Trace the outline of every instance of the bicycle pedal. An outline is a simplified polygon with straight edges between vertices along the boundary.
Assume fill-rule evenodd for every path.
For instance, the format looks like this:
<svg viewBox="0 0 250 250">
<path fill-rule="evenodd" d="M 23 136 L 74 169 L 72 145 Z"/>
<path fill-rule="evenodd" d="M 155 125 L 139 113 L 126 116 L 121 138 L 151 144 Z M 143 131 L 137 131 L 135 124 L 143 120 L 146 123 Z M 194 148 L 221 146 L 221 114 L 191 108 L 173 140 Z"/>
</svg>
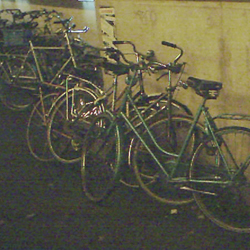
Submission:
<svg viewBox="0 0 250 250">
<path fill-rule="evenodd" d="M 72 147 L 75 151 L 79 151 L 80 150 L 82 145 L 79 140 L 76 140 L 72 139 L 71 141 L 71 145 Z"/>
</svg>

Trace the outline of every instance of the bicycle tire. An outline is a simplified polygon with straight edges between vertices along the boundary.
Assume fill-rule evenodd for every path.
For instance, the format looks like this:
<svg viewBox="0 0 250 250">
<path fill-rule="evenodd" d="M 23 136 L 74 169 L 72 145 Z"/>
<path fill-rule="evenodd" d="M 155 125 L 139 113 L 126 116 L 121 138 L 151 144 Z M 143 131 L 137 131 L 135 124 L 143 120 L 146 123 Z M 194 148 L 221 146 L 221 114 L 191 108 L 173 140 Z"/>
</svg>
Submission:
<svg viewBox="0 0 250 250">
<path fill-rule="evenodd" d="M 67 95 L 62 96 L 55 104 L 49 120 L 48 127 L 47 135 L 49 148 L 56 159 L 63 163 L 72 163 L 80 161 L 82 152 L 81 149 L 84 135 L 88 129 L 90 123 L 93 117 L 98 114 L 104 111 L 103 105 L 95 105 L 94 102 L 97 98 L 97 94 L 91 90 L 87 88 L 80 88 L 76 87 L 69 90 Z M 81 111 L 81 114 L 78 113 Z"/>
<path fill-rule="evenodd" d="M 133 168 L 129 157 L 127 157 L 127 163 L 122 165 L 123 169 L 122 170 L 122 177 L 120 181 L 123 184 L 128 187 L 133 188 L 138 188 L 140 187 L 138 182 L 135 176 Z M 126 124 L 125 123 L 123 127 L 127 127 L 128 129 L 124 131 L 125 136 L 124 141 L 124 151 L 125 149 L 127 155 L 129 156 L 130 150 L 131 145 L 133 145 L 133 140 L 134 134 L 131 130 L 131 129 L 126 126 Z M 141 122 L 137 116 L 134 109 L 132 109 L 129 114 L 130 121 L 131 121 L 133 125 L 139 129 Z M 151 118 L 152 116 L 156 111 L 152 108 L 151 108 L 145 112 L 142 113 L 143 118 L 147 120 Z M 137 109 L 141 112 L 147 108 L 147 106 L 138 106 Z"/>
<path fill-rule="evenodd" d="M 172 110 L 173 114 L 178 115 L 183 114 L 185 115 L 192 116 L 192 111 L 184 104 L 174 99 L 171 100 Z M 159 109 L 166 109 L 167 105 L 167 104 L 169 100 L 167 97 L 165 97 L 162 99 L 153 106 L 153 107 L 157 107 Z M 146 99 L 145 101 L 150 104 L 154 102 L 155 102 L 155 100 L 159 99 L 160 95 L 149 95 Z"/>
<path fill-rule="evenodd" d="M 250 129 L 241 127 L 233 126 L 235 127 L 226 127 L 218 130 L 215 134 L 215 136 L 218 140 L 220 149 L 223 154 L 224 158 L 229 165 L 229 170 L 231 174 L 235 174 L 237 170 L 241 173 L 233 178 L 225 170 L 225 165 L 218 150 L 213 139 L 209 138 L 201 142 L 197 148 L 190 165 L 190 180 L 197 178 L 208 182 L 218 180 L 225 181 L 232 180 L 232 184 L 222 186 L 210 183 L 200 183 L 193 184 L 194 189 L 197 191 L 193 193 L 197 205 L 208 219 L 220 227 L 227 230 L 240 233 L 250 233 L 250 159 L 249 155 L 250 149 Z"/>
<path fill-rule="evenodd" d="M 142 189 L 150 196 L 159 202 L 174 205 L 178 205 L 187 204 L 193 201 L 192 192 L 180 190 L 183 184 L 178 185 L 175 183 L 168 182 L 166 177 L 160 168 L 156 166 L 156 162 L 148 152 L 139 139 L 134 139 L 134 145 L 131 149 L 130 153 L 131 160 L 135 173 L 135 175 Z M 149 126 L 149 128 L 158 144 L 165 150 L 172 153 L 178 154 L 192 124 L 192 118 L 177 116 L 173 116 L 171 122 L 171 133 L 168 133 L 169 120 L 165 118 L 155 122 Z M 179 167 L 178 176 L 186 177 L 188 172 L 188 163 L 190 160 L 197 142 L 199 132 L 202 128 L 197 127 L 194 134 L 192 136 L 182 160 L 183 166 Z M 156 148 L 146 132 L 146 130 L 143 135 L 143 138 L 151 149 L 156 155 L 157 159 L 162 163 L 164 162 L 164 168 L 169 174 L 175 165 L 175 161 L 174 157 L 165 155 Z"/>
<path fill-rule="evenodd" d="M 120 177 L 120 166 L 122 163 L 122 141 L 120 127 L 116 122 L 115 124 L 112 116 L 110 112 L 105 112 L 95 117 L 87 133 L 84 141 L 82 162 L 81 167 L 82 184 L 84 192 L 88 199 L 95 202 L 101 202 L 111 194 L 111 192 L 119 181 Z"/>
<path fill-rule="evenodd" d="M 38 92 L 38 88 L 36 84 L 37 82 L 37 78 L 36 73 L 33 67 L 30 63 L 26 62 L 23 65 L 23 60 L 17 56 L 15 57 L 6 59 L 2 64 L 0 68 L 1 80 L 0 94 L 0 98 L 3 104 L 10 109 L 16 111 L 21 111 L 27 109 L 30 105 L 34 103 Z M 19 74 L 21 66 L 23 68 Z"/>
<path fill-rule="evenodd" d="M 48 144 L 47 135 L 47 126 L 50 113 L 53 104 L 57 97 L 58 97 L 59 93 L 51 93 L 46 95 L 40 100 L 35 104 L 29 117 L 26 133 L 26 138 L 28 147 L 32 156 L 38 160 L 43 161 L 50 161 L 55 159 L 49 148 Z"/>
</svg>

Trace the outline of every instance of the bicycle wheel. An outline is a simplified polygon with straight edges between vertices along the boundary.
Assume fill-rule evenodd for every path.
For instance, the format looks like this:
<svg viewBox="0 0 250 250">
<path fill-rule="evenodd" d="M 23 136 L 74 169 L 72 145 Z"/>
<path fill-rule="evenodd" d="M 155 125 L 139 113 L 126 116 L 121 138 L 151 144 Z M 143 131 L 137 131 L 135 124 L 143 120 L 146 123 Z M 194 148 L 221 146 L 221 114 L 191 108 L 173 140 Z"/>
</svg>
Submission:
<svg viewBox="0 0 250 250">
<path fill-rule="evenodd" d="M 38 91 L 37 84 L 36 86 L 37 80 L 36 73 L 32 65 L 27 62 L 23 64 L 23 59 L 18 57 L 8 59 L 3 62 L 0 68 L 1 81 L 0 90 L 0 97 L 3 104 L 12 110 L 20 111 L 25 109 L 31 105 L 34 101 L 36 95 Z"/>
<path fill-rule="evenodd" d="M 148 124 L 167 117 L 167 110 L 168 100 L 164 98 L 164 99 L 159 100 L 159 95 L 152 95 L 144 99 L 139 103 L 137 108 L 141 111 L 147 110 L 143 115 L 143 118 L 146 119 Z M 126 149 L 128 149 L 128 163 L 124 169 L 123 174 L 121 181 L 123 184 L 129 187 L 136 188 L 140 187 L 136 177 L 135 176 L 133 167 L 131 161 L 134 142 L 134 133 L 130 133 L 126 134 L 125 143 L 127 145 Z M 174 100 L 173 99 L 172 103 L 172 111 L 173 115 L 192 115 L 191 111 L 184 105 Z M 132 109 L 130 113 L 130 120 L 133 120 L 133 124 L 138 126 L 141 122 L 137 116 L 135 110 Z M 148 110 L 147 109 L 148 106 L 151 105 L 153 106 Z"/>
<path fill-rule="evenodd" d="M 151 95 L 147 97 L 145 101 L 146 103 L 151 104 L 156 103 L 151 107 L 159 111 L 163 111 L 163 110 L 168 112 L 168 104 L 169 100 L 165 97 L 156 102 L 156 100 L 158 100 L 160 96 L 161 95 Z M 173 115 L 192 115 L 192 113 L 190 109 L 185 105 L 178 101 L 174 99 L 172 99 L 171 102 L 171 106 Z M 160 113 L 162 113 L 164 114 L 163 112 Z M 166 115 L 166 112 L 165 114 Z"/>
<path fill-rule="evenodd" d="M 26 134 L 27 143 L 31 154 L 37 159 L 41 161 L 49 161 L 54 159 L 54 157 L 50 150 L 48 145 L 47 134 L 47 126 L 50 112 L 52 105 L 60 93 L 51 93 L 46 95 L 39 101 L 35 105 L 30 115 L 28 122 Z"/>
<path fill-rule="evenodd" d="M 125 185 L 126 186 L 133 188 L 138 188 L 139 184 L 135 176 L 133 168 L 129 157 L 127 157 L 127 161 L 126 164 L 123 164 L 122 175 L 121 183 Z M 128 128 L 124 123 L 124 127 L 127 127 L 126 132 L 125 130 L 124 146 L 125 144 L 124 149 L 126 153 L 126 155 L 129 155 L 130 151 L 130 147 L 132 147 L 133 143 L 134 134 L 129 127 Z M 151 108 L 147 110 L 147 106 L 137 106 L 138 110 L 142 113 L 142 115 L 145 120 L 149 120 L 153 115 L 157 111 L 152 108 Z M 138 117 L 135 110 L 133 109 L 132 109 L 129 114 L 129 118 L 133 125 L 134 125 L 138 130 L 141 125 L 142 124 Z"/>
<path fill-rule="evenodd" d="M 250 159 L 249 155 L 250 149 L 250 129 L 239 127 L 229 127 L 219 130 L 215 134 L 219 144 L 218 148 L 213 139 L 207 139 L 200 143 L 192 159 L 190 170 L 190 180 L 201 180 L 201 183 L 194 183 L 193 186 L 197 191 L 193 193 L 195 201 L 204 214 L 213 222 L 224 229 L 241 233 L 250 233 Z M 231 184 L 220 184 L 217 182 L 228 182 Z M 228 166 L 226 166 L 225 161 L 227 162 Z"/>
<path fill-rule="evenodd" d="M 82 181 L 83 189 L 87 197 L 91 200 L 97 202 L 103 201 L 110 193 L 114 189 L 115 185 L 120 178 L 120 166 L 122 162 L 122 150 L 121 133 L 120 128 L 113 120 L 113 118 L 110 113 L 105 112 L 97 116 L 93 121 L 87 133 L 84 141 L 83 154 L 81 168 Z"/>
<path fill-rule="evenodd" d="M 72 163 L 80 161 L 82 151 L 81 149 L 84 136 L 88 129 L 90 123 L 93 117 L 94 116 L 104 111 L 103 105 L 95 105 L 94 102 L 96 100 L 97 96 L 93 91 L 87 88 L 79 88 L 75 87 L 68 91 L 68 95 L 64 95 L 54 106 L 53 110 L 51 113 L 50 120 L 48 124 L 48 132 L 47 132 L 49 148 L 56 159 L 64 163 Z"/>
<path fill-rule="evenodd" d="M 193 200 L 192 193 L 181 189 L 183 185 L 182 183 L 176 184 L 178 183 L 168 182 L 166 176 L 157 164 L 148 151 L 139 139 L 134 139 L 133 144 L 130 149 L 130 161 L 134 167 L 135 175 L 141 187 L 147 194 L 160 202 L 170 204 L 179 205 L 188 203 Z M 150 125 L 149 128 L 153 135 L 155 140 L 159 146 L 166 151 L 177 154 L 179 153 L 181 148 L 190 128 L 192 122 L 192 118 L 176 117 L 172 117 L 171 124 L 168 119 L 162 119 Z M 154 152 L 157 158 L 162 164 L 165 170 L 170 174 L 175 165 L 175 158 L 161 152 L 154 144 L 146 131 L 143 134 L 143 138 L 152 151 Z M 188 164 L 193 153 L 198 134 L 199 129 L 197 126 L 197 131 L 193 134 L 182 159 L 182 164 L 176 173 L 179 177 L 186 177 L 188 172 Z"/>
</svg>

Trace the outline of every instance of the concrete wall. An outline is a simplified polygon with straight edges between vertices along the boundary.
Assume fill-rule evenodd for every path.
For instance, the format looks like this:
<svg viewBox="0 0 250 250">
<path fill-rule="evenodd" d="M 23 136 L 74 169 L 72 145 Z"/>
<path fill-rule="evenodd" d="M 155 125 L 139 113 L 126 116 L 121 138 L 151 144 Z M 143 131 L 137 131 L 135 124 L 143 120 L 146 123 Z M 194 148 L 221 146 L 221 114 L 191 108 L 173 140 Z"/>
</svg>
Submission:
<svg viewBox="0 0 250 250">
<path fill-rule="evenodd" d="M 62 8 L 59 0 L 55 0 L 48 4 L 51 1 L 29 0 L 6 1 L 2 0 L 0 4 L 0 9 L 13 8 L 19 8 L 24 11 L 34 9 L 55 9 L 64 13 L 66 17 L 73 16 L 78 28 L 88 25 L 91 29 L 83 38 L 93 45 L 101 46 L 101 40 L 99 8 L 105 6 L 115 7 L 115 32 L 118 40 L 130 40 L 135 43 L 139 51 L 145 52 L 149 49 L 155 50 L 158 59 L 164 62 L 172 61 L 176 53 L 173 49 L 162 46 L 160 41 L 164 40 L 175 43 L 182 47 L 185 51 L 182 61 L 187 62 L 186 72 L 183 77 L 184 81 L 190 75 L 197 77 L 220 81 L 224 82 L 224 87 L 217 101 L 211 101 L 211 110 L 214 115 L 223 112 L 232 112 L 249 113 L 250 101 L 249 95 L 250 39 L 250 3 L 235 1 L 184 1 L 154 0 L 95 0 L 95 2 L 81 2 L 65 0 Z M 194 111 L 200 99 L 189 90 L 180 90 L 176 98 L 186 104 Z M 162 92 L 166 84 L 165 79 L 156 82 L 152 76 L 145 80 L 147 92 Z M 40 4 L 40 2 L 47 3 L 47 5 Z M 67 1 L 73 4 L 66 4 Z M 109 85 L 109 81 L 105 84 Z"/>
<path fill-rule="evenodd" d="M 250 64 L 249 53 L 250 55 L 250 3 L 245 2 L 211 1 L 179 1 L 157 0 L 139 0 L 135 1 L 129 0 L 96 0 L 96 10 L 103 6 L 111 6 L 115 8 L 116 24 L 116 35 L 118 40 L 132 40 L 137 46 L 138 50 L 144 52 L 149 49 L 155 50 L 158 59 L 164 62 L 168 62 L 174 57 L 174 53 L 173 49 L 162 46 L 161 41 L 163 40 L 175 43 L 182 47 L 184 51 L 183 61 L 187 62 L 186 72 L 183 78 L 186 78 L 191 75 L 196 77 L 224 82 L 224 88 L 220 96 L 217 101 L 211 101 L 211 108 L 214 115 L 223 112 L 234 112 L 249 113 L 250 101 L 249 94 L 250 76 L 249 72 Z M 200 98 L 195 96 L 191 91 L 181 90 L 176 97 L 194 110 Z M 164 81 L 153 83 L 147 80 L 147 87 L 150 92 L 157 92 L 164 89 Z"/>
</svg>

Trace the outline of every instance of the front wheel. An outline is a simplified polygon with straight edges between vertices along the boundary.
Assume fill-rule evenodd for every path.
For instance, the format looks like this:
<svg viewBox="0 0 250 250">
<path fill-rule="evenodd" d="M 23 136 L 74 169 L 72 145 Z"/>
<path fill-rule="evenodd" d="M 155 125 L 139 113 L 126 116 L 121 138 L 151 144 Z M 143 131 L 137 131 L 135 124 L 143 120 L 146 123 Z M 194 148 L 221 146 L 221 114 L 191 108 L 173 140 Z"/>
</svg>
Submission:
<svg viewBox="0 0 250 250">
<path fill-rule="evenodd" d="M 81 156 L 83 139 L 88 129 L 93 117 L 100 113 L 104 110 L 103 106 L 95 104 L 94 102 L 97 98 L 97 95 L 91 90 L 87 88 L 80 88 L 76 87 L 69 90 L 67 94 L 63 95 L 55 104 L 49 120 L 47 133 L 48 139 L 48 144 L 51 151 L 55 158 L 60 161 L 64 163 L 73 163 L 81 160 Z"/>
<path fill-rule="evenodd" d="M 198 146 L 192 160 L 190 170 L 190 180 L 193 184 L 193 188 L 197 191 L 193 193 L 195 201 L 204 214 L 213 222 L 224 229 L 241 233 L 250 233 L 250 159 L 249 155 L 250 149 L 250 129 L 239 127 L 227 127 L 217 131 L 215 134 L 218 144 L 216 145 L 215 139 L 206 139 Z"/>
<path fill-rule="evenodd" d="M 30 115 L 28 122 L 26 134 L 27 143 L 31 154 L 37 159 L 41 161 L 49 161 L 54 159 L 54 157 L 50 150 L 48 145 L 47 134 L 47 126 L 51 109 L 52 106 L 59 94 L 60 93 L 51 93 L 46 95 L 34 105 L 34 107 Z"/>
<path fill-rule="evenodd" d="M 83 189 L 87 197 L 91 200 L 96 202 L 100 202 L 104 200 L 110 193 L 114 188 L 116 184 L 120 178 L 120 166 L 122 162 L 122 147 L 120 126 L 114 121 L 112 115 L 106 112 L 97 116 L 93 121 L 86 135 L 83 145 L 83 154 L 81 167 L 82 183 Z"/>
</svg>

